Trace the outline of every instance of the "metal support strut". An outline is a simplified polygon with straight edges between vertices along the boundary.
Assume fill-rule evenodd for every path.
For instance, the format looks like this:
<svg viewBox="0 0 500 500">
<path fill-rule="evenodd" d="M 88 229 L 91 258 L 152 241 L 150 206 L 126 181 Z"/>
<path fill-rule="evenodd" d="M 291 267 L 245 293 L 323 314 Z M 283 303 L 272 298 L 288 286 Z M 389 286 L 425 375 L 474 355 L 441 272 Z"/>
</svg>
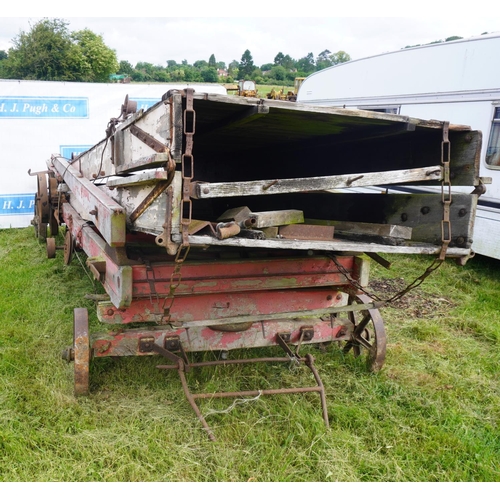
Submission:
<svg viewBox="0 0 500 500">
<path fill-rule="evenodd" d="M 283 348 L 288 357 L 272 357 L 245 359 L 225 360 L 205 362 L 189 363 L 179 341 L 175 347 L 180 352 L 180 356 L 173 352 L 156 344 L 153 345 L 153 350 L 176 364 L 158 365 L 158 369 L 177 369 L 186 398 L 212 441 L 216 441 L 215 436 L 202 414 L 195 399 L 252 397 L 263 395 L 270 395 L 315 392 L 319 393 L 322 407 L 323 417 L 326 427 L 329 427 L 329 423 L 326 400 L 324 385 L 314 364 L 314 357 L 308 353 L 305 357 L 298 356 L 298 348 L 294 353 L 285 341 L 286 334 L 279 334 L 276 338 L 278 345 Z M 222 365 L 259 363 L 286 362 L 292 361 L 298 364 L 303 363 L 310 369 L 318 385 L 309 387 L 256 390 L 230 392 L 204 393 L 194 394 L 190 391 L 185 374 L 189 369 L 197 367 L 206 367 Z"/>
</svg>

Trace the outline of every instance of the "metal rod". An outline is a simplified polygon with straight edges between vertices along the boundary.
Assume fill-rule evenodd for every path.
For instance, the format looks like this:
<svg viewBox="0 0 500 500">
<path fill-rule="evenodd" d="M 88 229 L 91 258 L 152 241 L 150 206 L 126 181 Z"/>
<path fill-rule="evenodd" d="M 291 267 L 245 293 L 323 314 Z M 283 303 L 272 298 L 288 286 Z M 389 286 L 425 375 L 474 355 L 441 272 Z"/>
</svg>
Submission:
<svg viewBox="0 0 500 500">
<path fill-rule="evenodd" d="M 261 358 L 243 359 L 227 360 L 193 363 L 189 363 L 189 368 L 196 367 L 204 367 L 221 365 L 240 364 L 252 363 L 263 362 L 289 362 L 292 360 L 288 357 L 271 357 L 267 358 Z M 158 365 L 157 368 L 160 369 L 177 369 L 177 365 Z M 300 361 L 305 361 L 305 358 L 296 359 Z"/>
<path fill-rule="evenodd" d="M 185 395 L 192 408 L 206 431 L 211 441 L 216 441 L 215 435 L 214 435 L 198 407 L 193 396 L 190 391 L 185 377 L 184 370 L 184 362 L 181 360 L 179 360 L 178 367 L 178 371 L 181 381 Z"/>
<path fill-rule="evenodd" d="M 223 398 L 227 397 L 229 398 L 233 398 L 249 396 L 268 395 L 286 394 L 297 393 L 320 392 L 322 387 L 314 386 L 315 387 L 291 388 L 258 390 L 240 391 L 230 392 L 208 393 L 192 394 L 193 399 L 200 399 Z"/>
<path fill-rule="evenodd" d="M 312 355 L 308 354 L 306 356 L 306 365 L 310 368 L 317 383 L 320 388 L 320 395 L 323 414 L 324 421 L 327 428 L 329 428 L 329 421 L 327 409 L 326 397 L 323 383 L 314 365 L 314 359 Z"/>
</svg>

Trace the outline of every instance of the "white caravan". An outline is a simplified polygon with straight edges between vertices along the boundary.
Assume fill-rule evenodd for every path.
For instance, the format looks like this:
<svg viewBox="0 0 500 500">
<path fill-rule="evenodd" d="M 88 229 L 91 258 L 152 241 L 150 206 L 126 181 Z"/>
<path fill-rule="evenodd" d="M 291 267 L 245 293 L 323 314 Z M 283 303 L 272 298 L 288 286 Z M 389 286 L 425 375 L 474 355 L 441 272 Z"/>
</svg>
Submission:
<svg viewBox="0 0 500 500">
<path fill-rule="evenodd" d="M 479 176 L 492 178 L 492 183 L 486 186 L 486 193 L 480 197 L 475 225 L 473 249 L 477 253 L 500 260 L 500 33 L 404 49 L 352 61 L 317 72 L 307 78 L 299 90 L 297 102 L 318 106 L 331 106 L 362 109 L 406 115 L 416 118 L 433 119 L 471 126 L 472 130 L 482 130 L 483 137 Z"/>
</svg>

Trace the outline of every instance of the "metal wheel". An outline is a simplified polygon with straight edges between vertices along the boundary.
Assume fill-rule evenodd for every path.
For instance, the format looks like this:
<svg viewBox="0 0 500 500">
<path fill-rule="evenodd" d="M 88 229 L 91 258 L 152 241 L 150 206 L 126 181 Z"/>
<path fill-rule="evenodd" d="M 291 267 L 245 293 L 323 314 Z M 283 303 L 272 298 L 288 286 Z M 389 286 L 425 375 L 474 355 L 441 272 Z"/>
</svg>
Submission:
<svg viewBox="0 0 500 500">
<path fill-rule="evenodd" d="M 51 236 L 56 236 L 59 231 L 59 224 L 57 219 L 55 210 L 57 210 L 58 206 L 57 179 L 53 175 L 49 175 L 49 196 L 50 200 L 49 215 L 49 222 L 50 232 Z M 53 208 L 56 207 L 56 209 Z"/>
<path fill-rule="evenodd" d="M 51 259 L 55 258 L 56 254 L 56 243 L 55 238 L 47 238 L 46 243 L 47 254 L 47 258 Z"/>
<path fill-rule="evenodd" d="M 86 308 L 76 308 L 74 311 L 74 321 L 73 330 L 74 340 L 73 347 L 74 369 L 74 392 L 75 396 L 87 395 L 89 392 L 89 369 L 91 353 L 90 347 L 88 321 L 88 312 Z"/>
<path fill-rule="evenodd" d="M 64 246 L 64 261 L 65 265 L 69 265 L 71 262 L 73 254 L 75 249 L 75 245 L 74 238 L 69 230 L 68 230 L 65 235 Z"/>
<path fill-rule="evenodd" d="M 50 218 L 50 213 L 49 198 L 47 186 L 46 173 L 37 173 L 37 192 L 35 196 L 34 213 L 34 218 L 32 222 L 35 228 L 35 236 L 41 241 L 45 241 L 47 236 L 47 224 Z"/>
<path fill-rule="evenodd" d="M 385 359 L 386 347 L 386 335 L 382 317 L 377 309 L 371 309 L 366 311 L 354 312 L 348 312 L 348 318 L 354 326 L 354 330 L 351 338 L 344 343 L 343 350 L 344 354 L 352 353 L 356 358 L 362 355 L 366 355 L 367 368 L 373 372 L 379 371 L 382 367 Z M 370 303 L 371 299 L 365 295 L 351 295 L 349 298 L 349 304 L 357 303 L 362 304 Z"/>
</svg>

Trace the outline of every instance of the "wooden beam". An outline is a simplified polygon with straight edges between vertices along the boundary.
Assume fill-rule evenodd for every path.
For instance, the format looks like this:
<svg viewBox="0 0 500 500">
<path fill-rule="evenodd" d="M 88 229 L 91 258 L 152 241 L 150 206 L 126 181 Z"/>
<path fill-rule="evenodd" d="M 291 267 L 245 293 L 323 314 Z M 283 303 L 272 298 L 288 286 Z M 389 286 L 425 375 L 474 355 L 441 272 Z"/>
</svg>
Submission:
<svg viewBox="0 0 500 500">
<path fill-rule="evenodd" d="M 442 180 L 442 167 L 438 165 L 420 168 L 401 170 L 347 174 L 339 175 L 315 177 L 284 179 L 257 180 L 253 181 L 212 183 L 198 182 L 194 183 L 192 197 L 196 199 L 202 199 L 226 197 L 247 196 L 265 195 L 302 192 L 318 192 L 345 188 L 397 184 L 404 184 L 421 181 Z"/>
</svg>

